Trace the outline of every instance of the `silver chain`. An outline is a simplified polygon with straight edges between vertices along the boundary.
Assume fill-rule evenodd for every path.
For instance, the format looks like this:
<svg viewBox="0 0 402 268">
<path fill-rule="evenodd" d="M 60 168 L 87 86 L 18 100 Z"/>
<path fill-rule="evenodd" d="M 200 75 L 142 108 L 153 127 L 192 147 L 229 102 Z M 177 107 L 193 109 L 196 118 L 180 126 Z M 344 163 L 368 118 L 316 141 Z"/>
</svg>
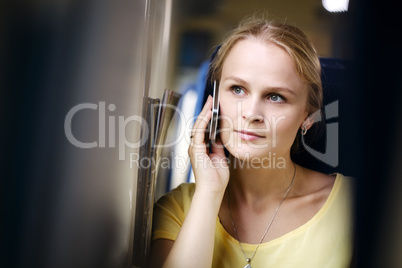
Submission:
<svg viewBox="0 0 402 268">
<path fill-rule="evenodd" d="M 296 166 L 294 163 L 294 171 L 293 176 L 291 182 L 286 191 L 281 201 L 275 211 L 268 225 L 259 242 L 251 257 L 249 259 L 246 255 L 239 238 L 233 219 L 230 208 L 230 191 L 228 191 L 228 208 L 231 221 L 236 237 L 239 243 L 240 247 L 247 262 L 250 263 L 251 261 L 254 257 L 259 247 L 264 239 L 274 220 L 279 209 L 286 198 L 293 184 L 295 178 L 296 172 Z"/>
</svg>

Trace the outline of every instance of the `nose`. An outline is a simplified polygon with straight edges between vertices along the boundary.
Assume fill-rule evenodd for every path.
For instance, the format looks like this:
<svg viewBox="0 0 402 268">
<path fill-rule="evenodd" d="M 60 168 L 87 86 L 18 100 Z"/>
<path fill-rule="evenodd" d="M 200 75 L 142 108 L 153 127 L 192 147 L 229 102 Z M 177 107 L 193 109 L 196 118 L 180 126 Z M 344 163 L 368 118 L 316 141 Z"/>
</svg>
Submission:
<svg viewBox="0 0 402 268">
<path fill-rule="evenodd" d="M 252 123 L 262 123 L 264 122 L 264 118 L 262 110 L 262 103 L 259 99 L 255 98 L 250 99 L 242 102 L 242 109 L 241 114 L 242 112 L 242 118 L 246 120 L 247 122 Z"/>
</svg>

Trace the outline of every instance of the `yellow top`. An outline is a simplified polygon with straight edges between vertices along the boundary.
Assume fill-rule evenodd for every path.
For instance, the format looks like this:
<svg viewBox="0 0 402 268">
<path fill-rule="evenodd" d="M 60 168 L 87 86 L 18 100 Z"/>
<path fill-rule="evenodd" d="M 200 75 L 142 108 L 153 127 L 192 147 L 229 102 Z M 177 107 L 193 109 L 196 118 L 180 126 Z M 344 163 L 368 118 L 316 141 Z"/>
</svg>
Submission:
<svg viewBox="0 0 402 268">
<path fill-rule="evenodd" d="M 332 267 L 349 267 L 352 255 L 352 179 L 338 173 L 333 188 L 326 202 L 314 217 L 298 228 L 280 237 L 260 245 L 251 263 L 253 268 L 268 267 L 299 267 L 317 268 Z M 164 196 L 155 204 L 152 240 L 163 239 L 175 240 L 189 208 L 195 189 L 195 183 L 185 183 Z M 212 267 L 229 268 L 246 266 L 246 261 L 238 241 L 225 230 L 217 217 L 213 262 Z M 257 245 L 242 243 L 243 248 L 247 257 L 251 257 Z"/>
</svg>

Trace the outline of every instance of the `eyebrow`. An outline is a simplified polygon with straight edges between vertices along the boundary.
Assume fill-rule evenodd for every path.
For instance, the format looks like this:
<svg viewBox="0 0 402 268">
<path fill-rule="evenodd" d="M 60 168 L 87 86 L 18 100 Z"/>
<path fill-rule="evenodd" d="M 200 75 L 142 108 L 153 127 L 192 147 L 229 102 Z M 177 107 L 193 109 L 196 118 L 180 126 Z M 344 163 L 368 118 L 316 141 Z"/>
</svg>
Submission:
<svg viewBox="0 0 402 268">
<path fill-rule="evenodd" d="M 230 76 L 226 78 L 225 77 L 224 81 L 230 80 L 234 81 L 239 84 L 241 85 L 245 85 L 247 87 L 250 85 L 244 80 L 238 77 Z"/>
<path fill-rule="evenodd" d="M 238 77 L 232 76 L 230 76 L 226 78 L 225 77 L 224 81 L 230 80 L 234 81 L 240 85 L 247 87 L 249 87 L 249 84 L 244 80 Z M 269 90 L 284 91 L 289 93 L 293 95 L 297 95 L 296 94 L 294 91 L 287 87 L 268 87 L 265 89 Z"/>
</svg>

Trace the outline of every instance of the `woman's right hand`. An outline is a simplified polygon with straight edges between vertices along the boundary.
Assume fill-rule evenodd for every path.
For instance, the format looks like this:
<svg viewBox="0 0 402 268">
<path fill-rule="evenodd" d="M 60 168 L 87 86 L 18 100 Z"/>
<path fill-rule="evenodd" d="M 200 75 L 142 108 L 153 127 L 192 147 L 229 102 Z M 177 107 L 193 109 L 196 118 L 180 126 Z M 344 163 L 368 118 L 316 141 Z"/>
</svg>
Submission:
<svg viewBox="0 0 402 268">
<path fill-rule="evenodd" d="M 229 180 L 229 169 L 223 146 L 218 133 L 216 140 L 211 143 L 211 148 L 209 149 L 205 139 L 205 135 L 207 127 L 212 115 L 212 97 L 209 96 L 193 127 L 191 134 L 191 142 L 188 151 L 194 174 L 196 183 L 196 190 L 199 191 L 205 191 L 204 190 L 213 194 L 219 194 L 223 195 Z"/>
<path fill-rule="evenodd" d="M 215 238 L 216 222 L 223 197 L 229 178 L 229 169 L 222 144 L 219 138 L 212 146 L 211 153 L 205 140 L 205 132 L 212 114 L 212 98 L 209 96 L 207 101 L 195 123 L 191 133 L 191 142 L 188 150 L 196 182 L 196 188 L 192 198 L 190 207 L 178 234 L 175 241 L 165 240 L 161 240 L 155 243 L 152 250 L 156 262 L 164 263 L 163 267 L 185 268 L 190 267 L 211 267 L 212 265 Z"/>
</svg>

